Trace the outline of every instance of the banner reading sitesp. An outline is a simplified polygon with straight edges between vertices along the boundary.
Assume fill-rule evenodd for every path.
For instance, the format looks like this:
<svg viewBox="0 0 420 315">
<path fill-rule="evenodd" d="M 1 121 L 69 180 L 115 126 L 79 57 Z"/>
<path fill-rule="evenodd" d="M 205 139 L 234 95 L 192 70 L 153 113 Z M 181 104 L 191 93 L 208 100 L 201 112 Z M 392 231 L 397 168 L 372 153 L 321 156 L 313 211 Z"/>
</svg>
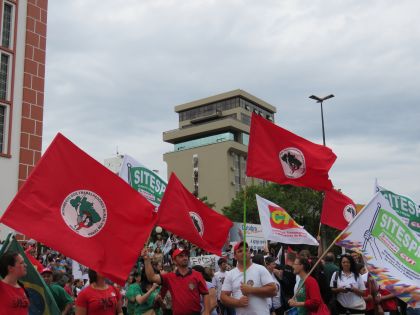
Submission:
<svg viewBox="0 0 420 315">
<path fill-rule="evenodd" d="M 155 206 L 159 206 L 160 204 L 167 185 L 167 182 L 154 172 L 135 160 L 131 157 L 125 154 L 124 158 L 119 175 L 122 178 L 134 189 L 140 193 L 150 202 Z"/>
</svg>

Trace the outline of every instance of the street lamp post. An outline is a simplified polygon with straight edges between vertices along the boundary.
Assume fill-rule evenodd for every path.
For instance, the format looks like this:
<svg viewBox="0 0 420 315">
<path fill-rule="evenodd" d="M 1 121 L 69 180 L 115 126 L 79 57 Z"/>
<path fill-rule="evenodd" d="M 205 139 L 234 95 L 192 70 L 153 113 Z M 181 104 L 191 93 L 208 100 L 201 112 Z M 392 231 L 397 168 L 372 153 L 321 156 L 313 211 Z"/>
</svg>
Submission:
<svg viewBox="0 0 420 315">
<path fill-rule="evenodd" d="M 321 113 L 322 127 L 323 143 L 324 147 L 326 145 L 325 138 L 324 120 L 323 113 L 323 102 L 328 99 L 332 98 L 335 96 L 332 94 L 329 95 L 322 98 L 319 97 L 314 95 L 310 95 L 312 96 L 308 97 L 317 101 L 317 103 L 320 103 L 321 107 Z"/>
</svg>

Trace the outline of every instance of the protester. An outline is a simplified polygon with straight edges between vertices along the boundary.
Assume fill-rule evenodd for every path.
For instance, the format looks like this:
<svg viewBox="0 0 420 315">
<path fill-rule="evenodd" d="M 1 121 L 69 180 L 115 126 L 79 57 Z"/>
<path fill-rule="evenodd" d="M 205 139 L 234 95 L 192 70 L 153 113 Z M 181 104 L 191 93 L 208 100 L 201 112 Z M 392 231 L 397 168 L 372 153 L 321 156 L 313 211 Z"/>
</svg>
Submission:
<svg viewBox="0 0 420 315">
<path fill-rule="evenodd" d="M 365 300 L 366 306 L 364 315 L 373 315 L 378 314 L 383 312 L 383 309 L 379 310 L 380 305 L 375 305 L 374 296 L 376 296 L 378 291 L 377 288 L 377 284 L 375 280 L 371 277 L 367 271 L 367 270 L 364 265 L 360 264 L 357 264 L 356 267 L 357 272 L 358 272 L 363 280 L 364 283 L 366 288 L 363 298 Z"/>
<path fill-rule="evenodd" d="M 340 270 L 332 275 L 330 286 L 332 290 L 337 296 L 337 309 L 340 314 L 363 314 L 366 307 L 366 304 L 363 298 L 366 288 L 362 278 L 357 271 L 355 263 L 352 256 L 348 254 L 340 256 L 339 265 Z"/>
<path fill-rule="evenodd" d="M 237 315 L 253 314 L 268 315 L 270 311 L 267 299 L 275 295 L 276 291 L 276 287 L 272 278 L 266 268 L 257 264 L 251 262 L 251 255 L 248 244 L 245 243 L 245 262 L 244 259 L 244 242 L 238 242 L 234 248 L 234 254 L 237 261 L 237 266 L 227 273 L 222 287 L 221 300 L 224 305 L 235 308 Z M 244 279 L 244 265 L 246 262 L 246 283 L 243 283 Z"/>
<path fill-rule="evenodd" d="M 335 263 L 335 257 L 334 253 L 330 252 L 329 252 L 325 255 L 324 260 L 324 266 L 323 264 L 324 272 L 327 280 L 329 284 L 330 283 L 332 275 L 339 270 L 338 266 Z"/>
<path fill-rule="evenodd" d="M 158 296 L 159 291 L 157 289 L 158 285 L 154 283 L 153 284 L 147 283 L 142 284 L 142 276 L 137 271 L 133 276 L 133 282 L 128 288 L 127 294 L 128 302 L 128 315 L 138 315 L 143 314 L 153 309 L 155 301 Z"/>
<path fill-rule="evenodd" d="M 276 295 L 271 298 L 271 307 L 270 311 L 272 313 L 270 314 L 283 315 L 284 311 L 282 299 L 283 298 L 281 292 L 280 280 L 278 277 L 276 266 L 275 258 L 270 256 L 269 256 L 265 258 L 265 261 L 266 267 L 270 274 L 276 286 Z"/>
<path fill-rule="evenodd" d="M 294 289 L 296 282 L 296 276 L 294 273 L 293 265 L 296 258 L 296 253 L 292 251 L 286 253 L 285 261 L 285 265 L 281 266 L 280 265 L 281 289 L 283 290 L 284 296 L 284 300 L 287 301 L 291 299 L 293 297 L 294 293 Z M 288 304 L 284 305 L 285 309 L 287 309 L 288 308 Z"/>
<path fill-rule="evenodd" d="M 296 293 L 295 294 L 295 299 L 291 298 L 288 302 L 289 305 L 298 309 L 298 314 L 303 315 L 315 313 L 318 309 L 323 303 L 321 295 L 320 289 L 316 280 L 311 276 L 307 274 L 310 270 L 310 264 L 307 258 L 297 257 L 294 263 L 294 273 L 299 276 L 300 281 L 299 281 Z"/>
<path fill-rule="evenodd" d="M 217 301 L 217 296 L 216 289 L 213 283 L 212 284 L 212 279 L 209 274 L 203 266 L 199 265 L 196 265 L 191 268 L 194 270 L 201 273 L 203 277 L 206 282 L 207 288 L 209 292 L 209 296 L 210 302 L 209 309 L 210 315 L 217 315 L 217 309 L 216 311 Z M 203 301 L 199 302 L 202 306 L 202 311 L 204 307 L 203 302 Z"/>
<path fill-rule="evenodd" d="M 16 252 L 6 252 L 0 259 L 0 275 L 2 278 L 0 281 L 0 314 L 27 315 L 29 308 L 29 300 L 25 290 L 18 280 L 26 275 L 27 272 L 26 265 L 22 256 Z"/>
<path fill-rule="evenodd" d="M 183 249 L 177 249 L 173 251 L 172 258 L 175 263 L 177 271 L 163 274 L 155 274 L 148 255 L 145 249 L 143 249 L 142 254 L 144 260 L 146 277 L 149 281 L 162 285 L 162 290 L 169 290 L 172 300 L 173 315 L 191 315 L 200 314 L 201 310 L 200 300 L 200 296 L 203 296 L 204 308 L 202 314 L 209 315 L 209 304 L 210 302 L 207 287 L 203 277 L 200 273 L 188 267 L 189 260 L 188 251 Z"/>
<path fill-rule="evenodd" d="M 80 292 L 76 300 L 76 315 L 123 315 L 121 304 L 121 294 L 113 286 L 106 283 L 104 276 L 91 269 L 90 269 L 88 273 L 90 285 Z"/>
<path fill-rule="evenodd" d="M 232 315 L 234 314 L 234 310 L 232 308 L 224 306 L 221 302 L 220 297 L 223 283 L 226 275 L 228 264 L 227 265 L 227 260 L 224 258 L 220 258 L 217 263 L 218 263 L 219 269 L 215 274 L 212 281 L 216 289 L 217 295 L 217 301 L 219 310 L 219 314 L 224 315 Z"/>
<path fill-rule="evenodd" d="M 65 291 L 63 287 L 54 282 L 53 281 L 53 272 L 49 268 L 45 268 L 41 271 L 41 275 L 49 288 L 60 311 L 61 315 L 65 315 L 70 314 L 73 304 L 73 300 L 69 294 Z"/>
</svg>

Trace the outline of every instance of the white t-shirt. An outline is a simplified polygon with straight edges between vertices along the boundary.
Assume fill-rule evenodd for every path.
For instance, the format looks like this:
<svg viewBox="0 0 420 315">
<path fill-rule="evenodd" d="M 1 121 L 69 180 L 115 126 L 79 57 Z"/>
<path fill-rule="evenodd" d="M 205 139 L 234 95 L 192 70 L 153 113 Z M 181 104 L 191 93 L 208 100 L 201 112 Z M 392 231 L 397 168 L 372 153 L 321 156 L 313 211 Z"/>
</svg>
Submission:
<svg viewBox="0 0 420 315">
<path fill-rule="evenodd" d="M 274 282 L 270 274 L 266 268 L 260 265 L 253 263 L 246 271 L 246 280 L 247 284 L 256 287 L 261 287 L 270 283 L 274 283 Z M 269 315 L 269 306 L 266 298 L 259 297 L 254 295 L 249 295 L 249 302 L 247 307 L 236 308 L 236 315 Z M 243 283 L 243 272 L 240 272 L 237 267 L 226 273 L 226 274 L 222 288 L 222 291 L 232 292 L 232 298 L 239 299 L 243 296 L 239 286 Z"/>
<path fill-rule="evenodd" d="M 281 287 L 279 282 L 277 279 L 274 274 L 270 274 L 276 286 L 276 294 L 274 297 L 270 298 L 270 302 L 273 308 L 276 309 L 280 308 L 282 306 L 281 303 Z"/>
<path fill-rule="evenodd" d="M 366 308 L 366 304 L 363 298 L 359 296 L 352 292 L 348 292 L 344 293 L 337 293 L 337 300 L 343 307 L 355 309 L 362 310 Z M 360 274 L 356 281 L 353 272 L 348 276 L 341 272 L 341 278 L 337 276 L 337 288 L 349 288 L 354 287 L 362 291 L 366 290 L 364 282 Z M 331 278 L 330 287 L 334 287 L 335 278 L 337 273 L 335 271 Z"/>
<path fill-rule="evenodd" d="M 217 295 L 217 300 L 220 300 L 220 297 L 222 289 L 222 285 L 223 285 L 226 274 L 226 272 L 219 271 L 215 273 L 213 278 L 212 281 L 213 284 L 216 289 Z"/>
</svg>

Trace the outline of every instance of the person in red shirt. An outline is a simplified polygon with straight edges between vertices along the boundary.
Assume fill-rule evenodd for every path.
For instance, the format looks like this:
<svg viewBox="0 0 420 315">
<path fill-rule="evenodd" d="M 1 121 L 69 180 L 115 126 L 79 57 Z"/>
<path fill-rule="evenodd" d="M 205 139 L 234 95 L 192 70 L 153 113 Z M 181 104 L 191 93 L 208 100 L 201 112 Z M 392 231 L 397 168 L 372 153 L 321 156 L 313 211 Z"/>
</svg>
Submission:
<svg viewBox="0 0 420 315">
<path fill-rule="evenodd" d="M 26 275 L 27 272 L 26 265 L 22 256 L 16 252 L 7 252 L 0 258 L 0 275 L 3 279 L 0 280 L 0 315 L 7 315 L 11 314 L 18 315 L 27 315 L 29 310 L 29 300 L 23 287 L 19 284 L 18 280 Z"/>
<path fill-rule="evenodd" d="M 90 285 L 81 291 L 77 297 L 75 304 L 76 304 L 76 315 L 123 315 L 120 293 L 112 286 L 107 284 L 104 277 L 100 274 L 93 270 L 88 271 Z"/>
<path fill-rule="evenodd" d="M 143 249 L 142 254 L 144 261 L 146 275 L 149 281 L 159 284 L 162 284 L 162 290 L 169 290 L 172 297 L 172 301 L 173 315 L 209 315 L 210 303 L 207 286 L 203 276 L 198 272 L 188 267 L 189 259 L 189 252 L 186 250 L 176 248 L 172 254 L 172 258 L 177 268 L 175 272 L 173 272 L 162 274 L 156 274 L 152 266 L 146 249 Z M 200 300 L 200 296 L 203 296 L 204 306 L 204 311 L 201 310 Z"/>
</svg>

